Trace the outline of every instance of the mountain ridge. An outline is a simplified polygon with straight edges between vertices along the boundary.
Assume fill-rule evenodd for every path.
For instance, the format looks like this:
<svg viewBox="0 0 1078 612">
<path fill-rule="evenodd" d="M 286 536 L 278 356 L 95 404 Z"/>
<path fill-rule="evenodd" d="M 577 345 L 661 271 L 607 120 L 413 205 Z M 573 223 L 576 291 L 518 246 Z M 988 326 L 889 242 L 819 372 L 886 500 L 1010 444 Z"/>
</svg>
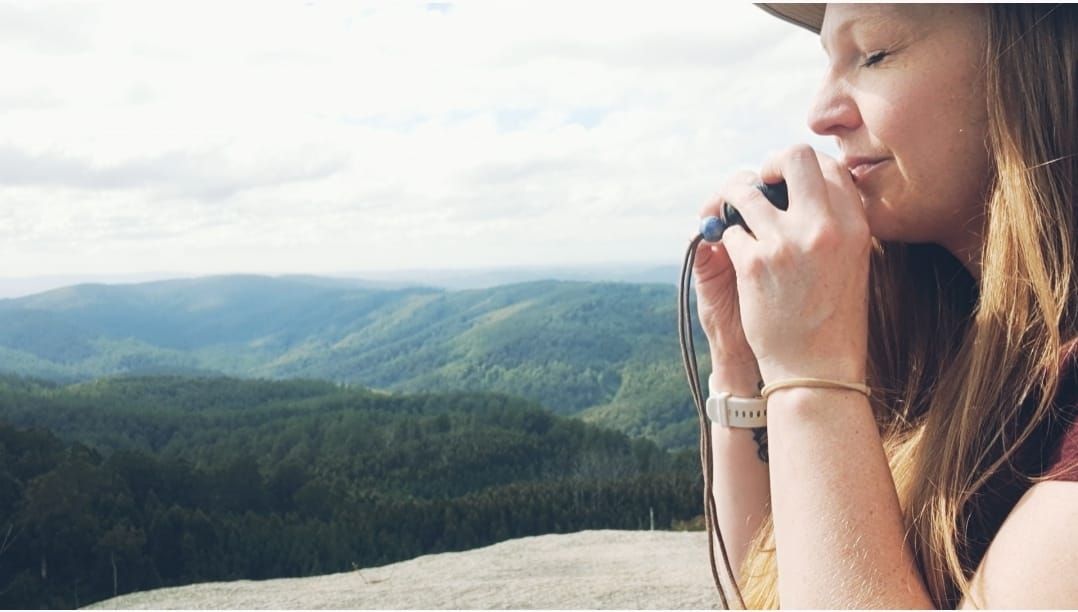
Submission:
<svg viewBox="0 0 1078 612">
<path fill-rule="evenodd" d="M 374 270 L 312 274 L 308 273 L 264 274 L 260 276 L 312 278 L 373 288 L 390 289 L 409 287 L 427 287 L 453 290 L 485 288 L 535 280 L 579 280 L 593 282 L 609 281 L 620 282 L 672 284 L 678 277 L 678 269 L 671 265 L 656 263 L 592 264 L 498 268 Z M 132 284 L 184 278 L 204 278 L 210 276 L 240 276 L 244 274 L 191 275 L 182 273 L 149 272 L 134 274 L 85 274 L 47 275 L 16 277 L 0 277 L 0 299 L 22 297 L 45 292 L 52 289 L 85 284 Z"/>
<path fill-rule="evenodd" d="M 480 289 L 448 290 L 428 287 L 370 288 L 345 281 L 308 276 L 223 275 L 198 279 L 175 279 L 123 285 L 83 284 L 0 301 L 0 370 L 68 382 L 118 374 L 157 373 L 210 373 L 259 378 L 318 378 L 397 391 L 453 390 L 502 392 L 540 402 L 557 413 L 581 416 L 635 435 L 646 435 L 669 447 L 694 445 L 694 418 L 678 360 L 674 287 L 661 284 L 540 280 Z"/>
</svg>

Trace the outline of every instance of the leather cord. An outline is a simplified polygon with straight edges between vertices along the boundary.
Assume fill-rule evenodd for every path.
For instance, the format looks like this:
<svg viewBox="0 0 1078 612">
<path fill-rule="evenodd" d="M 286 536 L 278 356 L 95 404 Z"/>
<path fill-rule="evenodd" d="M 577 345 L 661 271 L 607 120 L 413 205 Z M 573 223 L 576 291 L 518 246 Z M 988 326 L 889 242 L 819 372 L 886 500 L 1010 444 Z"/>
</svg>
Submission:
<svg viewBox="0 0 1078 612">
<path fill-rule="evenodd" d="M 717 540 L 728 581 L 737 595 L 741 610 L 746 607 L 730 564 L 728 554 L 718 525 L 716 504 L 713 489 L 713 453 L 711 433 L 711 423 L 706 412 L 704 391 L 699 375 L 693 338 L 691 304 L 692 284 L 691 276 L 698 246 L 705 239 L 702 233 L 690 241 L 684 260 L 680 278 L 678 312 L 679 339 L 683 363 L 694 403 L 697 410 L 700 428 L 700 456 L 704 485 L 704 516 L 708 539 L 708 549 L 710 569 L 724 609 L 731 609 L 720 579 L 714 546 Z"/>
</svg>

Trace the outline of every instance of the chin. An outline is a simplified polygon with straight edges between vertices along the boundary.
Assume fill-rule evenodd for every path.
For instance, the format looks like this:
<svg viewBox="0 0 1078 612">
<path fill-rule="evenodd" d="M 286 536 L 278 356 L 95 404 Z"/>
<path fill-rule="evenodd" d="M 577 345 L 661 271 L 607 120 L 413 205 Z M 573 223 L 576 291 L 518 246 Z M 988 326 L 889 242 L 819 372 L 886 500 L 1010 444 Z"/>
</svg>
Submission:
<svg viewBox="0 0 1078 612">
<path fill-rule="evenodd" d="M 871 235 L 879 240 L 892 240 L 893 228 L 889 215 L 885 214 L 886 210 L 881 205 L 881 203 L 867 196 L 862 196 L 862 200 L 865 211 L 866 219 Z"/>
<path fill-rule="evenodd" d="M 874 207 L 866 202 L 866 219 L 871 235 L 879 241 L 890 242 L 917 242 L 919 237 L 900 221 L 888 213 L 893 212 L 883 207 Z"/>
</svg>

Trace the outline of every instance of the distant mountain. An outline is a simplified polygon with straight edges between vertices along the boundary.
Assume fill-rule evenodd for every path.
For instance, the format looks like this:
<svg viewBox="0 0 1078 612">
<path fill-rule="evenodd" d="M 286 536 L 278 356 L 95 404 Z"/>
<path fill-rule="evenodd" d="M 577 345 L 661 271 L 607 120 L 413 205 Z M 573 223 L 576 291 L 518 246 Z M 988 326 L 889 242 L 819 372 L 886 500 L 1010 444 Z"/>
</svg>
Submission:
<svg viewBox="0 0 1078 612">
<path fill-rule="evenodd" d="M 319 277 L 287 276 L 283 278 L 320 278 L 322 282 L 335 283 L 343 286 L 390 289 L 421 286 L 455 290 L 486 288 L 502 285 L 543 280 L 569 280 L 595 282 L 618 282 L 676 284 L 679 270 L 673 265 L 639 264 L 608 264 L 552 267 L 530 267 L 473 269 L 356 271 Z M 20 277 L 0 277 L 0 299 L 20 297 L 80 284 L 126 284 L 150 282 L 185 277 L 190 275 L 164 272 L 149 272 L 138 274 L 116 275 L 55 275 Z"/>
<path fill-rule="evenodd" d="M 314 277 L 225 276 L 123 285 L 80 285 L 16 299 L 0 300 L 0 370 L 67 382 L 114 374 L 188 374 L 213 373 L 266 378 L 316 378 L 400 391 L 495 391 L 532 399 L 561 414 L 578 415 L 632 434 L 647 436 L 668 447 L 695 445 L 696 423 L 679 362 L 676 335 L 675 288 L 670 284 L 647 284 L 540 281 L 475 290 L 450 291 L 418 287 L 376 288 L 360 281 Z"/>
<path fill-rule="evenodd" d="M 679 276 L 679 269 L 671 265 L 650 265 L 611 264 L 607 265 L 550 267 L 448 270 L 404 270 L 380 272 L 358 272 L 348 275 L 373 281 L 396 282 L 414 286 L 425 286 L 456 290 L 489 288 L 502 285 L 547 280 L 676 284 Z"/>
</svg>

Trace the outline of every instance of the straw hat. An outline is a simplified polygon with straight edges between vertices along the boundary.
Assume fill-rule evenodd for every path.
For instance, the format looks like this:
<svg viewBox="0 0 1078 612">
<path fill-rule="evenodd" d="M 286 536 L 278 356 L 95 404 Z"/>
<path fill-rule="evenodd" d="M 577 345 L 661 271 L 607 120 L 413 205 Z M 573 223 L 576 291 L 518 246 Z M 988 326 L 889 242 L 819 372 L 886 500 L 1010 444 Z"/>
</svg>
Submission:
<svg viewBox="0 0 1078 612">
<path fill-rule="evenodd" d="M 766 11 L 784 20 L 819 34 L 824 15 L 826 4 L 782 3 L 757 3 L 756 5 Z"/>
</svg>

